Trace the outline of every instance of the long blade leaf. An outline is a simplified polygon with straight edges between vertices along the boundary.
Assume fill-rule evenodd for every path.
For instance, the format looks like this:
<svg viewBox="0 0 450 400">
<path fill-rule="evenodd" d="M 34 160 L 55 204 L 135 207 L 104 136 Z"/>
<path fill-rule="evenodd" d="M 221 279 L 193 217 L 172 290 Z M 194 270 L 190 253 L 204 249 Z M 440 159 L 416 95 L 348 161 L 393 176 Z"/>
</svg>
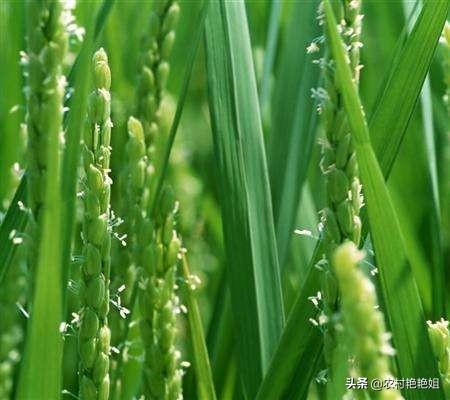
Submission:
<svg viewBox="0 0 450 400">
<path fill-rule="evenodd" d="M 207 70 L 214 144 L 220 182 L 220 199 L 224 223 L 224 235 L 227 258 L 233 316 L 238 339 L 241 377 L 248 398 L 254 397 L 278 341 L 283 325 L 283 309 L 267 169 L 255 79 L 244 2 L 212 2 L 206 24 L 206 48 Z"/>
<path fill-rule="evenodd" d="M 311 95 L 311 89 L 317 86 L 320 68 L 312 63 L 311 56 L 306 53 L 307 45 L 320 34 L 318 24 L 311 23 L 315 18 L 317 2 L 295 2 L 282 50 L 279 70 L 277 76 L 273 105 L 273 116 L 269 141 L 269 162 L 272 193 L 280 267 L 284 266 L 293 229 L 296 218 L 302 187 L 305 180 L 313 146 L 316 124 L 315 102 Z"/>
<path fill-rule="evenodd" d="M 431 243 L 431 271 L 433 287 L 433 317 L 437 320 L 444 314 L 445 304 L 445 274 L 444 269 L 443 260 L 440 214 L 441 216 L 436 153 L 436 149 L 434 135 L 434 129 L 431 90 L 430 78 L 428 74 L 424 82 L 420 99 L 422 115 L 423 133 L 426 151 L 427 163 L 427 172 L 430 183 L 432 194 L 430 204 L 431 208 L 429 226 L 431 225 L 430 234 L 432 236 Z M 403 7 L 406 15 L 415 15 L 413 4 L 403 0 Z"/>
<path fill-rule="evenodd" d="M 392 68 L 384 91 L 373 115 L 370 119 L 370 131 L 372 144 L 380 164 L 382 171 L 390 172 L 404 135 L 390 135 L 390 141 L 386 140 L 386 132 L 405 132 L 411 117 L 412 111 L 418 100 L 420 92 L 429 69 L 431 60 L 436 48 L 448 10 L 448 3 L 436 2 L 427 0 L 417 21 L 400 53 L 396 58 L 397 61 Z M 397 98 L 404 101 L 396 102 Z M 396 103 L 396 107 L 391 106 Z"/>
<path fill-rule="evenodd" d="M 274 64 L 279 30 L 279 21 L 282 8 L 282 4 L 280 0 L 273 0 L 271 6 L 269 22 L 264 57 L 260 93 L 259 100 L 260 98 L 260 106 L 263 113 L 268 109 L 270 101 L 270 89 L 272 69 Z"/>
</svg>

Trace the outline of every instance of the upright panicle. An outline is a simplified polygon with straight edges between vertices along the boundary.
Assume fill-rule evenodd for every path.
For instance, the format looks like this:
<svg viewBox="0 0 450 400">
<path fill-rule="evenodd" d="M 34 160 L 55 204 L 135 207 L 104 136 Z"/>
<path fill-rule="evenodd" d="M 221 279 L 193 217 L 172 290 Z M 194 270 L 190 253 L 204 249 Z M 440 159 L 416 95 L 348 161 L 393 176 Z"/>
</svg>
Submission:
<svg viewBox="0 0 450 400">
<path fill-rule="evenodd" d="M 154 236 L 152 245 L 147 249 L 145 259 L 142 264 L 144 270 L 145 282 L 142 286 L 139 301 L 142 318 L 140 325 L 145 348 L 144 379 L 145 397 L 172 400 L 182 399 L 182 389 L 181 385 L 182 373 L 180 366 L 180 353 L 177 349 L 175 343 L 177 334 L 176 325 L 176 316 L 179 311 L 179 300 L 175 292 L 178 263 L 181 249 L 181 241 L 177 235 L 175 223 L 176 206 L 172 189 L 166 188 L 163 193 L 154 222 L 153 231 Z"/>
<path fill-rule="evenodd" d="M 81 400 L 107 400 L 109 396 L 109 368 L 110 330 L 108 326 L 111 234 L 108 226 L 110 215 L 110 193 L 111 179 L 109 178 L 110 142 L 112 123 L 110 117 L 110 93 L 111 77 L 107 56 L 104 50 L 100 49 L 93 56 L 93 75 L 95 88 L 89 97 L 89 110 L 86 128 L 84 132 L 83 161 L 85 176 L 83 197 L 85 210 L 83 224 L 83 259 L 81 292 L 82 304 L 80 328 L 78 334 L 78 344 L 80 359 L 79 373 L 80 379 L 79 395 Z"/>
<path fill-rule="evenodd" d="M 155 144 L 156 138 L 161 136 L 161 104 L 166 83 L 170 68 L 168 60 L 175 37 L 175 29 L 179 14 L 179 7 L 177 2 L 172 0 L 158 0 L 151 12 L 148 31 L 143 39 L 142 50 L 139 67 L 135 117 L 129 120 L 128 128 L 129 132 L 124 172 L 120 176 L 120 183 L 121 190 L 124 195 L 119 211 L 124 221 L 122 229 L 127 237 L 127 246 L 120 253 L 122 267 L 118 274 L 114 287 L 119 287 L 125 282 L 125 289 L 121 295 L 123 307 L 129 308 L 130 304 L 132 288 L 137 278 L 139 264 L 132 254 L 139 245 L 133 241 L 132 227 L 142 218 L 149 218 L 149 208 L 153 200 L 156 171 L 155 170 Z M 130 122 L 135 128 L 138 121 L 141 126 L 139 129 L 143 132 L 144 153 L 137 154 L 133 148 L 136 144 L 136 137 L 130 134 Z M 139 189 L 129 179 L 130 174 L 136 173 L 138 167 L 141 181 L 138 185 Z M 135 239 L 146 240 L 136 236 Z M 119 341 L 124 339 L 119 336 Z"/>
<path fill-rule="evenodd" d="M 174 226 L 168 229 L 169 223 L 164 220 L 170 216 L 170 223 L 174 224 L 173 209 L 166 209 L 165 214 L 161 214 L 160 206 L 165 200 L 156 199 L 155 177 L 159 174 L 158 156 L 164 142 L 162 123 L 162 103 L 166 84 L 169 73 L 169 58 L 175 38 L 175 29 L 179 14 L 178 2 L 171 0 L 158 0 L 154 5 L 150 16 L 149 29 L 143 40 L 137 91 L 137 100 L 135 117 L 130 117 L 128 123 L 128 139 L 126 147 L 126 167 L 121 177 L 121 185 L 126 201 L 121 210 L 127 237 L 127 248 L 125 256 L 121 282 L 125 282 L 122 304 L 131 310 L 135 283 L 138 279 L 142 335 L 145 346 L 144 379 L 144 394 L 146 398 L 177 399 L 182 398 L 181 389 L 181 370 L 178 363 L 179 353 L 175 348 L 175 314 L 177 298 L 175 294 L 175 274 L 177 270 L 177 250 L 173 259 L 174 245 L 162 240 L 161 234 L 163 227 L 172 233 Z M 120 376 L 115 386 L 119 393 L 121 387 Z M 127 339 L 122 335 L 119 340 L 123 342 Z M 172 258 L 168 260 L 166 253 L 170 253 Z M 152 215 L 152 209 L 157 210 Z M 176 243 L 181 243 L 177 238 Z"/>
<path fill-rule="evenodd" d="M 178 21 L 180 9 L 177 1 L 171 0 L 158 0 L 155 4 L 151 13 L 148 32 L 143 39 L 142 51 L 140 63 L 140 74 L 137 92 L 137 107 L 136 112 L 138 117 L 143 125 L 146 145 L 149 153 L 151 153 L 157 136 L 161 134 L 160 119 L 161 104 L 164 91 L 170 70 L 169 59 L 175 39 L 175 29 Z"/>
<path fill-rule="evenodd" d="M 335 314 L 338 309 L 338 293 L 336 279 L 330 264 L 331 256 L 335 248 L 348 239 L 358 246 L 360 242 L 361 228 L 360 210 L 363 205 L 361 186 L 358 175 L 358 167 L 352 143 L 351 135 L 343 107 L 342 95 L 337 85 L 334 67 L 334 61 L 328 54 L 324 58 L 316 61 L 322 69 L 324 87 L 320 91 L 324 93 L 319 104 L 319 110 L 325 135 L 322 141 L 322 156 L 320 164 L 325 183 L 327 199 L 325 208 L 320 212 L 322 232 L 326 245 L 326 252 L 319 266 L 323 271 L 322 279 L 323 309 L 325 322 L 323 326 L 325 345 L 325 355 L 330 385 L 333 381 L 332 366 L 334 362 L 337 343 L 335 328 L 334 324 Z M 361 0 L 341 0 L 334 3 L 335 9 L 339 22 L 339 30 L 347 46 L 347 53 L 349 62 L 352 68 L 354 81 L 358 84 L 360 72 L 361 24 Z M 324 24 L 324 16 L 321 4 L 318 18 L 320 24 Z M 327 44 L 327 39 L 325 35 L 318 42 Z M 336 386 L 343 386 L 340 382 Z"/>
</svg>

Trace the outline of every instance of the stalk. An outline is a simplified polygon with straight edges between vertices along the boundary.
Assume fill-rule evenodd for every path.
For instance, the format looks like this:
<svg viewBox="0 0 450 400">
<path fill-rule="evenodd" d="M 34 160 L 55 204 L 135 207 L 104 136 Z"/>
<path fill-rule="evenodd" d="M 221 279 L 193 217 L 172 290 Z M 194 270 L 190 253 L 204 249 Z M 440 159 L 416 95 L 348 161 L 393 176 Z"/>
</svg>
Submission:
<svg viewBox="0 0 450 400">
<path fill-rule="evenodd" d="M 324 351 L 331 392 L 333 387 L 342 388 L 343 382 L 334 382 L 333 371 L 333 364 L 339 361 L 340 357 L 336 349 L 338 344 L 335 328 L 335 314 L 338 309 L 338 293 L 336 279 L 330 264 L 332 254 L 336 247 L 348 240 L 352 241 L 357 247 L 360 243 L 361 229 L 360 209 L 363 204 L 356 157 L 352 144 L 351 135 L 343 107 L 342 95 L 337 86 L 333 60 L 329 57 L 320 60 L 319 64 L 323 70 L 324 90 L 319 108 L 325 133 L 325 137 L 322 144 L 322 157 L 320 165 L 325 180 L 327 195 L 326 207 L 321 211 L 321 222 L 326 245 L 324 257 L 319 266 L 323 271 L 322 280 L 323 310 L 326 322 L 322 325 L 324 334 Z M 360 13 L 361 7 L 361 0 L 341 0 L 335 4 L 335 11 L 339 18 L 339 29 L 347 46 L 349 60 L 353 73 L 353 78 L 358 84 L 360 68 L 360 42 L 362 17 Z M 324 24 L 321 7 L 319 13 L 319 22 Z M 310 47 L 308 51 L 314 51 L 315 47 Z"/>
<path fill-rule="evenodd" d="M 67 35 L 62 13 L 63 9 L 63 1 L 30 1 L 26 2 L 27 20 L 27 53 L 23 58 L 26 75 L 26 124 L 28 137 L 26 157 L 27 167 L 27 180 L 28 234 L 27 260 L 30 280 L 28 291 L 30 318 L 27 328 L 27 336 L 24 357 L 21 365 L 16 397 L 22 399 L 34 397 L 52 398 L 59 394 L 61 385 L 60 376 L 54 373 L 59 370 L 62 353 L 62 338 L 58 328 L 62 318 L 62 305 L 59 301 L 60 292 L 61 272 L 57 265 L 60 255 L 60 152 L 63 116 L 63 99 L 66 82 L 63 72 L 63 63 L 67 48 Z M 49 275 L 55 280 L 54 284 L 44 286 Z M 51 239 L 56 245 L 50 250 Z M 40 313 L 47 318 L 42 321 Z M 50 304 L 51 299 L 56 300 L 54 304 Z M 40 339 L 40 349 L 36 345 Z M 46 359 L 41 358 L 45 351 Z M 48 367 L 51 363 L 53 372 Z M 44 329 L 45 337 L 41 336 Z"/>
<path fill-rule="evenodd" d="M 172 0 L 158 0 L 151 14 L 148 34 L 143 41 L 143 51 L 140 66 L 141 70 L 137 93 L 137 115 L 142 125 L 146 150 L 145 189 L 141 201 L 141 210 L 137 236 L 135 243 L 134 261 L 142 268 L 143 280 L 140 286 L 139 301 L 141 315 L 140 328 L 145 350 L 144 373 L 144 394 L 147 399 L 158 399 L 177 400 L 182 398 L 182 371 L 179 364 L 180 352 L 175 348 L 176 330 L 176 310 L 178 306 L 178 298 L 175 293 L 175 278 L 177 274 L 177 257 L 182 243 L 177 236 L 174 223 L 175 205 L 172 192 L 167 188 L 162 195 L 160 203 L 155 197 L 159 163 L 156 160 L 162 148 L 162 99 L 170 69 L 168 60 L 175 40 L 175 29 L 179 15 L 179 7 L 177 2 Z M 157 203 L 154 214 L 150 214 Z"/>
<path fill-rule="evenodd" d="M 341 295 L 341 309 L 343 316 L 345 341 L 350 353 L 355 356 L 355 377 L 367 377 L 370 389 L 370 382 L 377 380 L 385 382 L 389 380 L 394 381 L 389 369 L 389 360 L 388 356 L 394 354 L 389 342 L 390 335 L 386 331 L 383 313 L 378 308 L 375 288 L 371 281 L 358 269 L 358 264 L 364 257 L 363 252 L 359 251 L 355 244 L 349 241 L 336 248 L 332 258 L 332 265 L 338 281 Z M 397 389 L 383 389 L 380 391 L 370 390 L 371 398 L 381 400 L 399 400 L 404 399 Z"/>
<path fill-rule="evenodd" d="M 100 49 L 93 56 L 93 72 L 95 87 L 89 98 L 89 108 L 87 126 L 84 133 L 83 161 L 86 178 L 84 195 L 85 215 L 83 223 L 83 247 L 84 263 L 82 271 L 82 298 L 83 306 L 78 340 L 80 360 L 79 372 L 80 378 L 80 400 L 96 399 L 107 400 L 109 395 L 109 367 L 110 331 L 108 324 L 111 237 L 108 227 L 110 215 L 110 189 L 111 181 L 109 177 L 110 141 L 112 123 L 110 117 L 110 90 L 111 79 L 107 56 L 104 50 Z"/>
<path fill-rule="evenodd" d="M 28 253 L 29 270 L 34 271 L 42 236 L 43 222 L 43 212 L 46 202 L 45 196 L 47 186 L 55 182 L 47 182 L 47 177 L 50 169 L 59 170 L 59 136 L 62 130 L 63 108 L 63 99 L 65 83 L 65 79 L 62 73 L 62 65 L 67 47 L 67 39 L 65 29 L 61 21 L 62 1 L 28 1 L 28 50 L 26 63 L 27 75 L 27 110 L 26 121 L 28 138 L 27 153 L 28 205 L 31 211 L 28 225 L 31 238 Z"/>
</svg>

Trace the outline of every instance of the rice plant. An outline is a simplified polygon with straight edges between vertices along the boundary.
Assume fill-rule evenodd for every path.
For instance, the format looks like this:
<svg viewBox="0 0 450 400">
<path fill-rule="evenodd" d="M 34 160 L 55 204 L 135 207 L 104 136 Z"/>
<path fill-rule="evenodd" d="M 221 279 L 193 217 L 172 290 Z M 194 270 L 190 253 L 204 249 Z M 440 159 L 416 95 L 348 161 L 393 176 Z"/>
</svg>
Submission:
<svg viewBox="0 0 450 400">
<path fill-rule="evenodd" d="M 174 0 L 123 1 L 3 0 L 0 7 L 0 141 L 0 399 L 225 400 L 450 399 L 449 264 L 450 247 L 449 118 L 449 0 L 428 0 L 383 2 L 371 0 L 258 1 Z"/>
</svg>

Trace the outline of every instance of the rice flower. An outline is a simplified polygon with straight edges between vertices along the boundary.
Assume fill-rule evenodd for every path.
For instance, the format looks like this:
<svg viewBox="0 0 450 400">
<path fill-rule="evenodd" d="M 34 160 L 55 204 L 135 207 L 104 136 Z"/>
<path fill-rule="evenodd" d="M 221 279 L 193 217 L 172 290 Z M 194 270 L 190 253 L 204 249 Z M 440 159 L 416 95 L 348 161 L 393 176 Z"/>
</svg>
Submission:
<svg viewBox="0 0 450 400">
<path fill-rule="evenodd" d="M 110 212 L 110 189 L 111 181 L 109 177 L 110 145 L 111 130 L 112 124 L 110 117 L 110 93 L 111 77 L 107 56 L 104 50 L 100 49 L 93 55 L 93 71 L 95 90 L 90 94 L 87 126 L 84 133 L 83 160 L 85 175 L 85 191 L 84 195 L 85 215 L 83 223 L 83 244 L 84 262 L 82 270 L 82 297 L 83 305 L 78 340 L 80 360 L 80 383 L 79 392 L 81 400 L 100 399 L 108 400 L 109 392 L 109 368 L 110 330 L 108 326 L 111 237 L 108 227 Z"/>
<path fill-rule="evenodd" d="M 176 340 L 177 334 L 176 323 L 179 306 L 179 302 L 176 292 L 176 282 L 178 258 L 181 247 L 181 242 L 175 230 L 175 223 L 176 203 L 171 189 L 165 187 L 155 221 L 154 232 L 155 236 L 151 247 L 147 248 L 145 260 L 143 264 L 145 282 L 141 287 L 139 301 L 142 318 L 140 324 L 145 349 L 144 376 L 144 388 L 145 398 L 154 398 L 172 400 L 182 399 L 182 389 L 181 385 L 182 371 L 180 364 L 180 353 L 176 347 Z"/>
<path fill-rule="evenodd" d="M 386 330 L 383 314 L 378 308 L 375 288 L 371 281 L 358 269 L 358 264 L 364 257 L 364 253 L 359 250 L 353 242 L 349 241 L 337 247 L 332 258 L 332 265 L 337 278 L 341 295 L 341 309 L 344 325 L 344 336 L 349 351 L 355 358 L 355 372 L 358 377 L 367 377 L 368 381 L 379 380 L 385 381 L 393 378 L 389 368 L 389 358 L 394 352 L 389 342 L 390 336 Z M 379 391 L 371 391 L 371 396 L 378 399 L 395 399 L 399 400 L 403 398 L 396 389 L 383 389 Z"/>
<path fill-rule="evenodd" d="M 332 253 L 337 246 L 347 240 L 359 245 L 361 233 L 360 209 L 363 205 L 361 186 L 358 176 L 358 167 L 349 129 L 342 103 L 342 96 L 336 84 L 335 72 L 332 59 L 326 59 L 318 64 L 322 66 L 325 92 L 320 108 L 325 137 L 323 141 L 320 165 L 325 180 L 327 196 L 327 205 L 321 212 L 321 223 L 327 250 L 321 267 L 324 271 L 322 282 L 324 313 L 328 322 L 323 326 L 325 337 L 325 356 L 330 375 L 333 355 L 336 342 L 332 316 L 338 307 L 338 292 L 333 271 L 330 267 L 330 258 Z M 360 0 L 351 1 L 343 0 L 335 4 L 339 22 L 339 30 L 347 47 L 348 54 L 355 82 L 359 81 L 360 42 L 362 14 Z M 325 18 L 319 9 L 319 20 Z"/>
<path fill-rule="evenodd" d="M 146 144 L 149 153 L 151 153 L 156 138 L 161 133 L 160 120 L 160 109 L 163 95 L 170 69 L 169 63 L 169 59 L 175 39 L 175 29 L 178 21 L 180 10 L 177 1 L 171 0 L 158 0 L 153 8 L 150 18 L 148 33 L 143 39 L 142 52 L 140 64 L 140 74 L 137 92 L 137 115 L 143 125 Z"/>
</svg>

